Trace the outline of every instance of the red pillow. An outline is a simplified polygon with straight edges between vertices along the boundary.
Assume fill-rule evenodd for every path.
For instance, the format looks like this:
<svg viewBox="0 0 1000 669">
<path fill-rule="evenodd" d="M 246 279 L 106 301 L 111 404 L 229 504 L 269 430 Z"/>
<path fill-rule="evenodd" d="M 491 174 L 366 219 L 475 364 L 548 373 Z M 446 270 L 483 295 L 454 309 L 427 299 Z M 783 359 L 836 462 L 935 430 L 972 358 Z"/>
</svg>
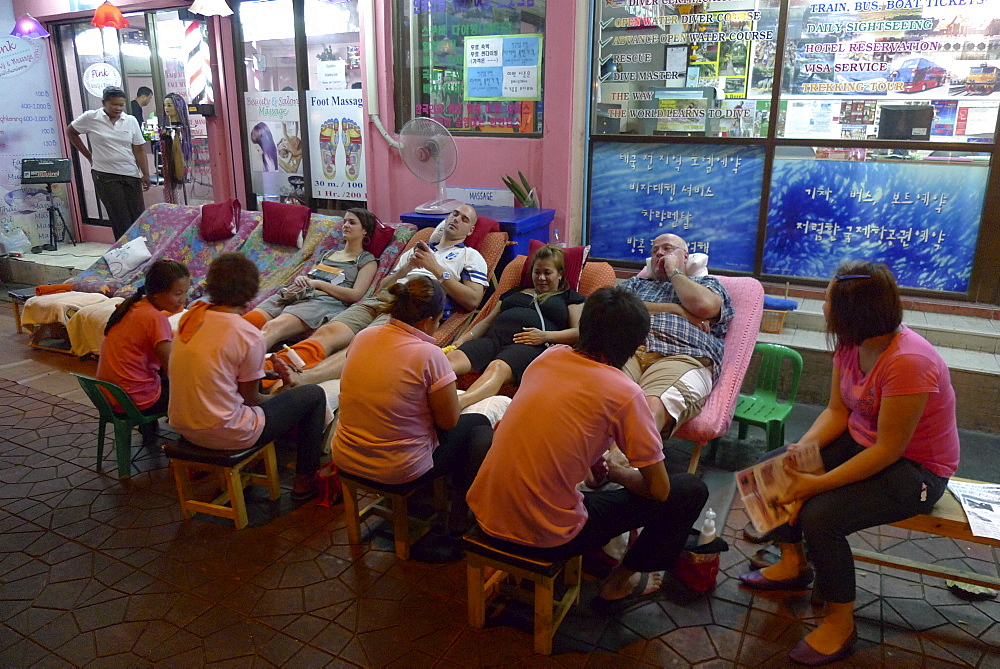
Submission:
<svg viewBox="0 0 1000 669">
<path fill-rule="evenodd" d="M 263 238 L 264 242 L 301 248 L 308 231 L 311 213 L 307 206 L 288 204 L 270 201 L 264 201 L 262 206 L 263 220 Z"/>
<path fill-rule="evenodd" d="M 383 224 L 380 220 L 376 219 L 376 225 L 371 237 L 367 238 L 363 241 L 363 248 L 377 258 L 380 257 L 385 249 L 391 242 L 395 233 L 394 229 Z"/>
<path fill-rule="evenodd" d="M 241 204 L 237 199 L 232 198 L 223 202 L 206 204 L 201 207 L 201 217 L 199 225 L 200 234 L 203 240 L 211 242 L 230 238 L 238 232 Z"/>
<path fill-rule="evenodd" d="M 491 218 L 483 216 L 479 216 L 475 225 L 472 231 L 464 242 L 466 246 L 474 248 L 478 250 L 480 244 L 489 232 L 500 232 L 501 230 L 499 222 Z"/>
<path fill-rule="evenodd" d="M 565 264 L 564 275 L 570 288 L 574 290 L 579 290 L 580 278 L 590 250 L 590 246 L 577 246 L 563 249 L 565 253 Z M 533 285 L 531 274 L 531 266 L 534 256 L 538 249 L 546 245 L 543 241 L 533 239 L 529 240 L 529 253 L 523 267 L 520 286 L 529 287 Z"/>
</svg>

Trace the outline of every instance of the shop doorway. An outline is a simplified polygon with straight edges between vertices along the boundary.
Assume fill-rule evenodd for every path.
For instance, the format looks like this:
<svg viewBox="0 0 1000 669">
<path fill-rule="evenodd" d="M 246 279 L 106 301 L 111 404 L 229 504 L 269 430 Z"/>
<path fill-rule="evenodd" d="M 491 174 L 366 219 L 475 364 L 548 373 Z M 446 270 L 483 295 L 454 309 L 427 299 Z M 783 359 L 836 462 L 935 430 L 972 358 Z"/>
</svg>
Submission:
<svg viewBox="0 0 1000 669">
<path fill-rule="evenodd" d="M 123 88 L 129 101 L 126 111 L 137 118 L 147 140 L 145 150 L 151 187 L 145 194 L 146 207 L 158 202 L 199 205 L 213 201 L 209 140 L 204 116 L 196 111 L 213 102 L 213 90 L 209 65 L 209 50 L 202 17 L 174 9 L 125 14 L 131 26 L 119 30 L 94 28 L 85 21 L 69 22 L 55 26 L 62 87 L 68 123 L 84 112 L 101 107 L 101 94 L 105 86 L 117 85 Z M 89 163 L 74 152 L 76 181 L 83 224 L 110 226 L 106 212 L 96 196 Z"/>
</svg>

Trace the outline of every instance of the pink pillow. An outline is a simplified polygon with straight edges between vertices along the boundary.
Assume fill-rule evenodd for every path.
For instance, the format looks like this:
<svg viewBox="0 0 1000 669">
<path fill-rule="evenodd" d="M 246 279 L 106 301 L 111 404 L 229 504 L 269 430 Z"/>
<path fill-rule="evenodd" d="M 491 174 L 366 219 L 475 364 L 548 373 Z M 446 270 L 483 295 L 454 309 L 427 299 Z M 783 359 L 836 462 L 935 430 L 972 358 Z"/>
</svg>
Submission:
<svg viewBox="0 0 1000 669">
<path fill-rule="evenodd" d="M 241 207 L 240 202 L 234 197 L 223 202 L 206 204 L 201 207 L 201 218 L 199 222 L 200 235 L 204 241 L 214 242 L 232 237 L 238 230 Z"/>
<path fill-rule="evenodd" d="M 301 248 L 308 231 L 311 213 L 307 206 L 281 203 L 270 201 L 264 201 L 262 206 L 263 220 L 263 242 Z"/>
<path fill-rule="evenodd" d="M 565 253 L 565 264 L 564 275 L 570 288 L 578 291 L 583 268 L 589 254 L 590 246 L 577 246 L 563 249 Z M 546 245 L 543 241 L 533 239 L 529 240 L 529 254 L 523 266 L 520 285 L 528 288 L 533 285 L 531 274 L 531 266 L 534 256 L 538 249 Z"/>
<path fill-rule="evenodd" d="M 479 216 L 473 230 L 464 242 L 466 246 L 474 248 L 478 250 L 480 244 L 490 232 L 501 232 L 500 223 L 494 219 L 483 216 Z"/>
<path fill-rule="evenodd" d="M 363 244 L 363 248 L 377 258 L 380 257 L 385 249 L 391 242 L 395 233 L 394 229 L 383 224 L 380 220 L 376 219 L 376 225 L 371 237 L 364 240 Z"/>
</svg>

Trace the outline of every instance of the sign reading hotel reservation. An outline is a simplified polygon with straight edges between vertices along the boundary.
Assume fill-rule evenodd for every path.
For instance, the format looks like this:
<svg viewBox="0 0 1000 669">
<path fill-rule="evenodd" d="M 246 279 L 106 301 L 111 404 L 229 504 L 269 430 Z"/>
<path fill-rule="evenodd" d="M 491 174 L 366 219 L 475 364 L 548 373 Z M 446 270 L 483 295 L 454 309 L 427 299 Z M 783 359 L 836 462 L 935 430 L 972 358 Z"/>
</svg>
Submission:
<svg viewBox="0 0 1000 669">
<path fill-rule="evenodd" d="M 784 45 L 777 43 L 779 13 L 773 0 L 719 0 L 696 6 L 675 0 L 608 0 L 596 3 L 594 54 L 595 133 L 649 135 L 664 133 L 722 137 L 767 135 L 767 122 L 755 112 L 778 113 L 777 137 L 804 139 L 928 139 L 955 142 L 992 142 L 1000 103 L 1000 40 L 997 28 L 1000 0 L 871 0 L 843 2 L 794 2 L 788 13 Z M 934 116 L 927 128 L 911 137 L 896 137 L 905 130 L 887 130 L 886 126 L 898 122 L 903 106 L 915 106 Z M 769 110 L 773 87 L 781 83 L 780 109 Z M 872 113 L 859 123 L 857 111 L 870 104 Z M 732 103 L 745 100 L 753 102 L 739 107 Z M 971 125 L 958 122 L 971 117 Z"/>
<path fill-rule="evenodd" d="M 306 91 L 309 122 L 309 136 L 313 144 L 310 148 L 313 197 L 348 200 L 367 200 L 367 189 L 364 153 L 365 131 L 362 91 L 354 89 Z"/>
</svg>

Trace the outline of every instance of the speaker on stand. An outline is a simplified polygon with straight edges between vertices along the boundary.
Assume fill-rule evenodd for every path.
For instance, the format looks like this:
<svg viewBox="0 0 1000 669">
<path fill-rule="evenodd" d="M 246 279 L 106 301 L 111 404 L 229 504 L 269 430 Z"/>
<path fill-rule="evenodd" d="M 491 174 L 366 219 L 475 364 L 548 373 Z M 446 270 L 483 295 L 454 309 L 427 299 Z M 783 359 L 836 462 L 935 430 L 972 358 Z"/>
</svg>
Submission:
<svg viewBox="0 0 1000 669">
<path fill-rule="evenodd" d="M 27 158 L 22 160 L 21 167 L 21 185 L 45 184 L 46 188 L 48 207 L 50 236 L 49 243 L 33 248 L 31 252 L 48 251 L 57 251 L 59 241 L 65 242 L 68 237 L 75 247 L 76 242 L 66 221 L 58 207 L 54 204 L 52 192 L 52 183 L 69 183 L 71 179 L 70 168 L 70 160 L 65 158 L 41 158 L 33 159 Z M 57 241 L 57 226 L 60 230 L 60 236 Z"/>
</svg>

